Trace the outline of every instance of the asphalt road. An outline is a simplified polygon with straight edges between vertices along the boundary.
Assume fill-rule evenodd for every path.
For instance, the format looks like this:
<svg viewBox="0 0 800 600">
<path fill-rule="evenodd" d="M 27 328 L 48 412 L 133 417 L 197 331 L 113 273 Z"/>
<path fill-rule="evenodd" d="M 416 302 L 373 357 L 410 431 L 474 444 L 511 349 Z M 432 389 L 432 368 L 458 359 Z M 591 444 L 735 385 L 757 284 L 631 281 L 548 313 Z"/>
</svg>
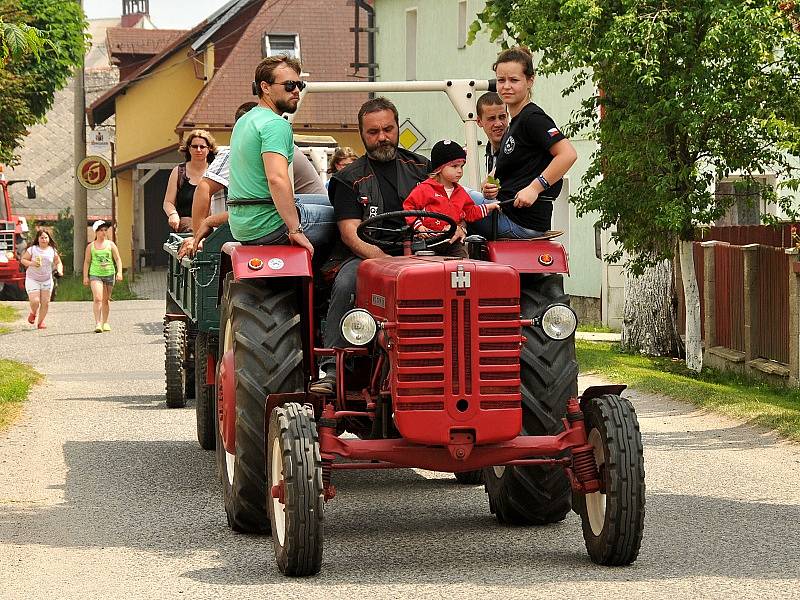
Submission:
<svg viewBox="0 0 800 600">
<path fill-rule="evenodd" d="M 648 493 L 645 537 L 638 562 L 627 568 L 600 568 L 587 560 L 578 519 L 573 513 L 561 524 L 540 528 L 506 528 L 495 523 L 482 488 L 458 486 L 451 476 L 411 470 L 335 473 L 339 495 L 326 507 L 324 566 L 320 576 L 299 580 L 285 579 L 276 569 L 269 538 L 236 534 L 227 529 L 212 453 L 201 450 L 195 440 L 193 407 L 169 411 L 164 405 L 162 315 L 161 301 L 131 301 L 112 304 L 111 333 L 93 334 L 89 303 L 60 303 L 53 306 L 46 331 L 36 332 L 19 323 L 20 330 L 1 338 L 0 356 L 30 362 L 48 378 L 34 389 L 20 423 L 0 436 L 0 598 L 347 598 L 659 598 L 800 598 L 800 449 L 745 426 L 670 400 L 632 393 L 644 436 Z"/>
</svg>

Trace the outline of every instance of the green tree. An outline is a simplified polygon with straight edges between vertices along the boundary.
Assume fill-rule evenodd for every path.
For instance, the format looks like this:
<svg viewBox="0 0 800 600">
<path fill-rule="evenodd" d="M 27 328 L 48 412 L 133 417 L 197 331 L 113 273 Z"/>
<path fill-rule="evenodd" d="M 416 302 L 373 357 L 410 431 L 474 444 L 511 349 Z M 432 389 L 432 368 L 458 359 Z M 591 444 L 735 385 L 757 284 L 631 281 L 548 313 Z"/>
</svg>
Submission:
<svg viewBox="0 0 800 600">
<path fill-rule="evenodd" d="M 86 49 L 86 20 L 80 5 L 76 2 L 61 0 L 0 0 L 0 17 L 4 19 L 2 31 L 3 46 L 0 57 L 13 59 L 0 68 L 0 126 L 0 163 L 15 165 L 17 161 L 15 150 L 20 146 L 29 127 L 43 120 L 53 101 L 55 92 L 66 86 L 76 66 L 80 65 Z"/>
<path fill-rule="evenodd" d="M 760 188 L 762 198 L 792 213 L 790 191 L 798 189 L 796 156 L 800 151 L 800 15 L 796 3 L 756 0 L 488 0 L 472 29 L 473 35 L 485 25 L 493 39 L 507 35 L 541 54 L 539 73 L 573 73 L 574 78 L 564 94 L 591 89 L 572 119 L 570 131 L 587 130 L 599 144 L 581 190 L 573 200 L 579 215 L 597 211 L 601 227 L 617 226 L 616 238 L 622 249 L 613 259 L 627 251 L 634 274 L 673 255 L 678 246 L 687 308 L 687 365 L 698 372 L 702 365 L 699 335 L 699 297 L 690 253 L 696 225 L 714 222 L 734 203 L 735 197 L 713 195 L 715 179 L 741 173 L 747 186 L 757 185 L 752 175 L 772 172 L 784 183 L 780 189 Z"/>
</svg>

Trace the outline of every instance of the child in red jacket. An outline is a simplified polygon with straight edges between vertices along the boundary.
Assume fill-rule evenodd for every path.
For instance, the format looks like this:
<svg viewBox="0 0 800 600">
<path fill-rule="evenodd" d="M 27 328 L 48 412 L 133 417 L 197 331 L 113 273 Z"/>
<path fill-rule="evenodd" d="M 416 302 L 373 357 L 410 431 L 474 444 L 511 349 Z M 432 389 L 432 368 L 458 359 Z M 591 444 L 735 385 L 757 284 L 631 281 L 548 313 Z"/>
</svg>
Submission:
<svg viewBox="0 0 800 600">
<path fill-rule="evenodd" d="M 458 182 L 463 175 L 463 167 L 466 161 L 466 152 L 459 144 L 450 140 L 436 142 L 431 153 L 431 173 L 429 178 L 416 186 L 403 203 L 404 210 L 422 210 L 446 214 L 451 217 L 463 228 L 464 222 L 472 222 L 483 218 L 498 207 L 498 202 L 476 205 L 465 190 Z M 439 219 L 424 217 L 407 217 L 407 222 L 419 231 L 443 231 L 447 224 Z M 459 240 L 450 244 L 444 243 L 434 248 L 439 255 L 467 258 L 467 253 L 463 243 Z"/>
</svg>

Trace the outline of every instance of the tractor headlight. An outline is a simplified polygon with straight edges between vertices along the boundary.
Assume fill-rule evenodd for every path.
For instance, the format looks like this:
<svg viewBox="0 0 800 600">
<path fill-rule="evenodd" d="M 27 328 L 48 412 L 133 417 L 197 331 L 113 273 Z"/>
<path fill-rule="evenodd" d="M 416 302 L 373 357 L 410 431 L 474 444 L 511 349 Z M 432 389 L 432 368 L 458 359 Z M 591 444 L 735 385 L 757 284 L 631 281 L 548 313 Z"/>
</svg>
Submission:
<svg viewBox="0 0 800 600">
<path fill-rule="evenodd" d="M 548 307 L 542 315 L 538 323 L 547 337 L 554 340 L 564 340 L 571 336 L 575 331 L 577 327 L 577 317 L 575 313 L 569 306 L 562 304 L 555 304 Z"/>
<path fill-rule="evenodd" d="M 361 309 L 352 309 L 345 314 L 341 321 L 340 327 L 344 338 L 351 344 L 357 346 L 362 346 L 367 344 L 373 340 L 377 331 L 377 325 L 373 317 L 368 311 Z"/>
</svg>

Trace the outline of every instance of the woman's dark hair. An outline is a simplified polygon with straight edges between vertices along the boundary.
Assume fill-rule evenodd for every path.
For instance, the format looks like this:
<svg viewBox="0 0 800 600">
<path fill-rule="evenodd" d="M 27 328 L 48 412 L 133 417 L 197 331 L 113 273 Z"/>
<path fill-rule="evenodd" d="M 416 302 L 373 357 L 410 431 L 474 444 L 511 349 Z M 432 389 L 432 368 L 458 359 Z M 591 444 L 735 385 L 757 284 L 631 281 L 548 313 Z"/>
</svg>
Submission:
<svg viewBox="0 0 800 600">
<path fill-rule="evenodd" d="M 179 151 L 184 154 L 187 161 L 191 160 L 190 146 L 195 138 L 200 138 L 204 140 L 208 146 L 209 150 L 206 161 L 207 160 L 208 165 L 212 163 L 217 153 L 218 149 L 215 139 L 208 131 L 201 129 L 197 129 L 190 131 L 185 140 L 179 147 Z"/>
<path fill-rule="evenodd" d="M 57 250 L 56 243 L 50 231 L 44 228 L 37 228 L 29 246 L 39 245 L 38 242 L 39 238 L 43 233 L 47 235 L 49 239 L 49 246 L 56 250 Z"/>
<path fill-rule="evenodd" d="M 358 159 L 358 155 L 349 147 L 338 147 L 333 154 L 329 162 L 327 173 L 332 174 L 336 172 L 336 164 L 342 160 L 349 158 Z"/>
<path fill-rule="evenodd" d="M 523 67 L 523 72 L 526 77 L 530 78 L 535 76 L 535 69 L 533 63 L 533 57 L 531 52 L 526 46 L 516 46 L 500 52 L 495 62 L 492 66 L 492 70 L 495 71 L 500 63 L 516 62 Z"/>
</svg>

